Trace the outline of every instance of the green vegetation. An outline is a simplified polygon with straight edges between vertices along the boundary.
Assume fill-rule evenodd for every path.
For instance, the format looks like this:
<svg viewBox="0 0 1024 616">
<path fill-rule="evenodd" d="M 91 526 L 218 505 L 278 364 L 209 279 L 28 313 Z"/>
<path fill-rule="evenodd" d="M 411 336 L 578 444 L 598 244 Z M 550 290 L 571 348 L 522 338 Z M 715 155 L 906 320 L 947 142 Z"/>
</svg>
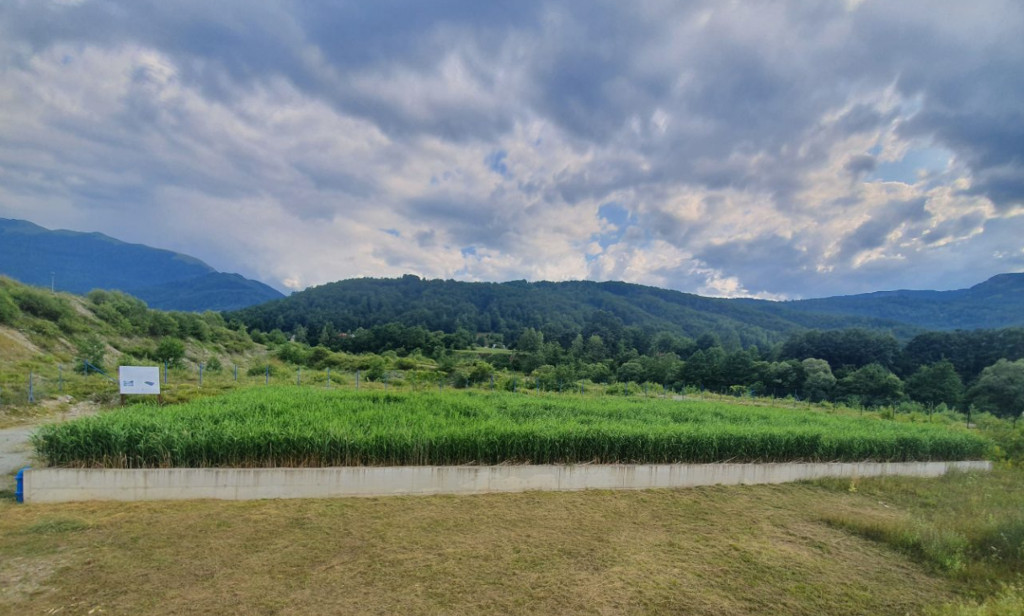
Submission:
<svg viewBox="0 0 1024 616">
<path fill-rule="evenodd" d="M 0 424 L 17 423 L 39 414 L 30 403 L 49 402 L 44 407 L 53 411 L 75 400 L 91 399 L 104 403 L 116 397 L 116 383 L 96 372 L 96 368 L 113 377 L 119 365 L 153 365 L 168 361 L 172 380 L 166 400 L 172 401 L 197 395 L 196 387 L 181 388 L 183 381 L 189 380 L 197 364 L 215 356 L 222 362 L 249 363 L 251 355 L 266 354 L 266 349 L 255 343 L 244 329 L 229 327 L 220 314 L 211 312 L 200 314 L 151 310 L 142 301 L 119 292 L 96 290 L 83 297 L 27 286 L 0 276 Z M 217 388 L 208 388 L 204 393 L 214 393 Z M 86 361 L 91 366 L 85 375 Z"/>
<path fill-rule="evenodd" d="M 167 364 L 173 372 L 168 400 L 179 401 L 246 384 L 233 381 L 235 365 L 252 385 L 270 368 L 271 382 L 299 382 L 298 370 L 360 373 L 363 382 L 472 388 L 493 382 L 500 388 L 526 387 L 554 392 L 599 386 L 616 395 L 631 391 L 711 392 L 739 397 L 787 398 L 869 408 L 888 408 L 903 413 L 954 410 L 975 416 L 979 410 L 1011 418 L 1020 414 L 1020 376 L 981 379 L 985 370 L 994 377 L 998 361 L 1007 359 L 997 373 L 1022 372 L 1016 360 L 1024 357 L 1024 329 L 919 334 L 903 347 L 892 334 L 864 329 L 791 332 L 783 343 L 711 327 L 692 339 L 667 321 L 631 321 L 622 301 L 631 300 L 653 309 L 631 285 L 503 285 L 454 287 L 474 301 L 489 298 L 520 317 L 513 319 L 491 313 L 490 324 L 464 319 L 438 323 L 452 330 L 433 330 L 399 321 L 352 329 L 323 319 L 332 314 L 322 305 L 274 319 L 275 328 L 265 332 L 237 320 L 250 314 L 187 313 L 150 310 L 142 301 L 119 292 L 93 290 L 86 299 L 25 286 L 0 277 L 0 317 L 36 347 L 30 353 L 0 354 L 0 404 L 26 404 L 30 374 L 44 377 L 34 396 L 54 397 L 61 365 L 70 370 L 83 358 L 111 373 L 120 364 Z M 350 281 L 330 291 L 353 290 L 344 308 L 357 317 L 386 318 L 421 290 L 426 305 L 439 307 L 438 315 L 456 315 L 469 308 L 445 304 L 449 284 L 410 277 L 396 281 Z M 522 298 L 542 299 L 559 288 L 559 319 L 540 324 Z M 596 290 L 620 298 L 595 310 L 569 300 L 585 301 Z M 214 377 L 218 365 L 232 368 L 198 386 L 200 364 Z M 0 330 L 0 348 L 20 345 Z M 94 391 L 106 396 L 106 387 L 95 380 Z M 389 288 L 395 296 L 374 293 Z M 745 346 L 760 339 L 762 346 Z"/>
<path fill-rule="evenodd" d="M 895 461 L 982 458 L 989 445 L 986 440 L 960 429 L 941 425 L 900 423 L 835 414 L 684 401 L 541 395 L 482 394 L 477 392 L 419 393 L 328 391 L 294 387 L 251 389 L 166 408 L 145 405 L 41 428 L 33 439 L 38 452 L 52 466 L 150 467 L 400 465 L 533 463 L 655 463 L 743 461 Z"/>
<path fill-rule="evenodd" d="M 860 511 L 829 512 L 823 517 L 829 523 L 890 546 L 962 585 L 967 592 L 977 597 L 990 597 L 991 609 L 998 609 L 1000 605 L 1016 606 L 1017 611 L 971 612 L 966 613 L 1019 614 L 1024 606 L 1024 593 L 1012 585 L 1024 579 L 1024 511 L 1020 508 L 1024 499 L 1024 484 L 1020 470 L 1003 467 L 986 474 L 951 474 L 928 482 L 902 477 L 877 478 L 853 484 L 839 481 L 823 481 L 822 485 L 838 490 L 853 490 L 867 498 L 876 499 L 904 514 L 898 515 L 866 515 Z"/>
</svg>

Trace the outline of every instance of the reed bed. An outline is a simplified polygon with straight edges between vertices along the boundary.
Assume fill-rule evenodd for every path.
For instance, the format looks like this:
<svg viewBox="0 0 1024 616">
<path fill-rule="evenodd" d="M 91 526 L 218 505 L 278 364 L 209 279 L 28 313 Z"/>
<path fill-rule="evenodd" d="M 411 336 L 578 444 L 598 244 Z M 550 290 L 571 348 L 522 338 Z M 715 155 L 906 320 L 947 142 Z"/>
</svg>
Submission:
<svg viewBox="0 0 1024 616">
<path fill-rule="evenodd" d="M 321 390 L 293 387 L 242 390 L 169 407 L 141 405 L 41 428 L 32 440 L 39 455 L 51 466 L 125 468 L 194 467 L 286 467 L 491 464 L 842 461 L 912 461 L 972 459 L 983 457 L 989 445 L 985 439 L 957 427 L 904 423 L 815 411 L 752 407 L 710 402 L 473 392 L 416 393 Z"/>
</svg>

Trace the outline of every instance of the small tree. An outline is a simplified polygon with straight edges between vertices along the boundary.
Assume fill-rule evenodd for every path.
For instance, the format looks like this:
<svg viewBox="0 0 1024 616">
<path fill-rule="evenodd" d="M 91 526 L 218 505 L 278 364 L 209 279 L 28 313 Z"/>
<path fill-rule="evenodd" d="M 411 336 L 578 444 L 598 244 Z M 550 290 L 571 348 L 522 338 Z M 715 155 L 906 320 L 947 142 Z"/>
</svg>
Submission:
<svg viewBox="0 0 1024 616">
<path fill-rule="evenodd" d="M 909 397 L 930 407 L 934 407 L 943 403 L 950 407 L 954 407 L 958 405 L 963 394 L 963 384 L 952 363 L 944 360 L 927 366 L 923 366 L 906 380 L 906 391 Z"/>
<path fill-rule="evenodd" d="M 1001 359 L 983 370 L 975 386 L 971 388 L 968 397 L 969 402 L 981 409 L 1002 417 L 1014 419 L 1014 424 L 1024 409 L 1024 359 L 1011 362 L 1005 359 Z"/>
<path fill-rule="evenodd" d="M 543 334 L 532 328 L 526 328 L 520 335 L 516 345 L 516 349 L 523 352 L 535 352 L 540 350 L 543 343 Z"/>
<path fill-rule="evenodd" d="M 221 371 L 223 367 L 221 362 L 217 356 L 211 356 L 206 365 L 206 370 L 213 373 L 217 373 Z"/>
<path fill-rule="evenodd" d="M 79 367 L 83 372 L 87 371 L 87 367 L 86 362 L 97 368 L 102 369 L 106 351 L 106 346 L 103 340 L 95 335 L 89 335 L 77 342 L 76 347 L 79 355 L 80 363 Z"/>
<path fill-rule="evenodd" d="M 179 339 L 170 337 L 165 337 L 159 344 L 153 353 L 153 357 L 156 361 L 163 362 L 173 367 L 180 367 L 185 354 L 185 346 L 183 341 Z"/>
<path fill-rule="evenodd" d="M 800 362 L 806 376 L 803 386 L 805 397 L 812 401 L 817 402 L 830 398 L 836 384 L 836 379 L 828 362 L 822 359 L 809 358 Z"/>
<path fill-rule="evenodd" d="M 843 396 L 850 400 L 858 400 L 866 406 L 873 407 L 896 404 L 903 396 L 903 384 L 901 380 L 880 364 L 873 363 L 854 371 L 840 381 L 839 387 Z"/>
</svg>

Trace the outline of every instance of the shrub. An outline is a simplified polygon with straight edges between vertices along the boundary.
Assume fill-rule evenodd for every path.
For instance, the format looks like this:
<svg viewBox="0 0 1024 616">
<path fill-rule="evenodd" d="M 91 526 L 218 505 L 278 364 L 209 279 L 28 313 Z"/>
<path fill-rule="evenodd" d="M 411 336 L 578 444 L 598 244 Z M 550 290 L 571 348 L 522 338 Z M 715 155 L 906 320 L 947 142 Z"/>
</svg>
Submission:
<svg viewBox="0 0 1024 616">
<path fill-rule="evenodd" d="M 20 310 L 17 305 L 4 288 L 0 287 L 0 324 L 4 324 L 9 325 L 13 324 L 20 314 Z"/>
<path fill-rule="evenodd" d="M 72 316 L 72 310 L 69 304 L 64 300 L 44 290 L 28 287 L 21 287 L 14 290 L 13 297 L 22 312 L 44 319 L 55 322 L 65 315 Z"/>
<path fill-rule="evenodd" d="M 106 349 L 105 343 L 101 339 L 94 335 L 90 335 L 83 338 L 76 343 L 76 347 L 79 355 L 80 365 L 78 369 L 85 370 L 85 361 L 102 370 L 105 357 Z"/>
<path fill-rule="evenodd" d="M 153 360 L 167 363 L 170 367 L 180 367 L 185 354 L 185 346 L 182 340 L 175 338 L 167 337 L 162 340 L 153 353 Z"/>
<path fill-rule="evenodd" d="M 211 356 L 211 357 L 206 364 L 205 369 L 210 372 L 217 373 L 222 372 L 223 367 L 221 362 L 217 356 Z"/>
</svg>

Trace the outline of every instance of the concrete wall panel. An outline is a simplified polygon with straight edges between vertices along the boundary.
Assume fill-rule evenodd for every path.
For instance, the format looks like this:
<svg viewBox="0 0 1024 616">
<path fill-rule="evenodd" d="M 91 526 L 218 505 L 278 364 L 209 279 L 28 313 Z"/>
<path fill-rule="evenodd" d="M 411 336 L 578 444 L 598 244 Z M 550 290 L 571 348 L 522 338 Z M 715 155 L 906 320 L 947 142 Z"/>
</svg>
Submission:
<svg viewBox="0 0 1024 616">
<path fill-rule="evenodd" d="M 185 469 L 30 469 L 24 473 L 24 500 L 31 503 L 101 500 L 135 501 L 146 500 L 216 499 L 231 500 L 434 494 L 471 494 L 530 491 L 566 491 L 590 489 L 638 489 L 691 487 L 695 486 L 780 483 L 828 477 L 866 477 L 892 475 L 935 477 L 952 470 L 991 470 L 991 462 L 963 461 L 959 462 L 716 464 L 604 465 L 528 465 L 424 467 L 351 467 L 244 469 L 226 468 Z"/>
</svg>

